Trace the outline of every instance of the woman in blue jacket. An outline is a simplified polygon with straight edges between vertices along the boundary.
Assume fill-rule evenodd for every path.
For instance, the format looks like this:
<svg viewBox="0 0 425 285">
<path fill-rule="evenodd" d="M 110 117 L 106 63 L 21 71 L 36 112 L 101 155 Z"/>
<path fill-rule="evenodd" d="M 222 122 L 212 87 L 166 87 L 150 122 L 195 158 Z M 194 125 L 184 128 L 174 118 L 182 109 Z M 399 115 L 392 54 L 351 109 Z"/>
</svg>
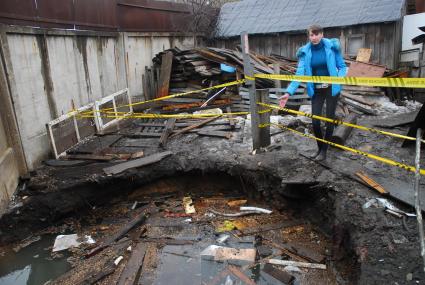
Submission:
<svg viewBox="0 0 425 285">
<path fill-rule="evenodd" d="M 309 27 L 307 31 L 310 42 L 300 48 L 297 52 L 297 56 L 299 60 L 296 75 L 315 76 L 338 76 L 342 77 L 346 75 L 346 66 L 341 53 L 340 43 L 338 39 L 328 39 L 323 37 L 323 30 L 319 25 L 314 25 Z M 326 117 L 333 119 L 335 118 L 335 112 L 339 95 L 341 90 L 341 86 L 337 84 L 307 83 L 307 93 L 312 99 L 312 114 L 321 116 L 325 100 L 326 102 Z M 314 135 L 318 138 L 323 138 L 329 141 L 333 133 L 334 128 L 334 124 L 326 122 L 326 130 L 323 137 L 320 120 L 313 119 L 313 129 Z M 325 160 L 327 151 L 329 145 L 321 142 L 317 141 L 318 146 L 318 150 L 316 154 L 311 156 L 317 160 Z M 298 87 L 300 83 L 295 81 L 290 83 L 284 96 L 286 97 L 293 94 Z"/>
</svg>

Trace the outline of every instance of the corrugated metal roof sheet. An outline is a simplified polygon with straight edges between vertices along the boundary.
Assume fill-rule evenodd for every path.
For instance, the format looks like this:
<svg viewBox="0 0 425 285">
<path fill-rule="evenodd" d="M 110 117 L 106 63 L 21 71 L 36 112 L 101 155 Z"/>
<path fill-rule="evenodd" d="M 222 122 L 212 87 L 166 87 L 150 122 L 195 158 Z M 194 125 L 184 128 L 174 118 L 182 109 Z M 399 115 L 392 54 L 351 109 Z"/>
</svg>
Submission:
<svg viewBox="0 0 425 285">
<path fill-rule="evenodd" d="M 269 33 L 305 30 L 310 24 L 318 24 L 324 27 L 346 26 L 359 24 L 398 21 L 402 16 L 402 8 L 405 0 L 243 0 L 243 1 L 227 3 L 221 9 L 218 24 L 218 37 L 224 37 L 239 36 L 241 32 L 246 31 L 250 34 L 263 33 Z"/>
</svg>

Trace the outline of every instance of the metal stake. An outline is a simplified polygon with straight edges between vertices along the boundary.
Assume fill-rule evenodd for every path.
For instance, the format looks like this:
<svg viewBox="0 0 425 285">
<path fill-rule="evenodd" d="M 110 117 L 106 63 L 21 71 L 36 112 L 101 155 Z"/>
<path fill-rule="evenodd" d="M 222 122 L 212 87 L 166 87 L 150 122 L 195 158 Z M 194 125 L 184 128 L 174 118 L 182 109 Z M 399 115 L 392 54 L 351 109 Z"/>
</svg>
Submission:
<svg viewBox="0 0 425 285">
<path fill-rule="evenodd" d="M 415 182 L 414 186 L 415 194 L 415 206 L 416 212 L 419 231 L 420 242 L 421 250 L 421 255 L 423 259 L 423 269 L 425 273 L 425 245 L 422 214 L 421 210 L 419 196 L 419 192 L 420 170 L 420 151 L 421 145 L 422 133 L 420 128 L 417 129 L 416 143 L 416 147 L 415 168 L 416 168 L 415 175 Z"/>
</svg>

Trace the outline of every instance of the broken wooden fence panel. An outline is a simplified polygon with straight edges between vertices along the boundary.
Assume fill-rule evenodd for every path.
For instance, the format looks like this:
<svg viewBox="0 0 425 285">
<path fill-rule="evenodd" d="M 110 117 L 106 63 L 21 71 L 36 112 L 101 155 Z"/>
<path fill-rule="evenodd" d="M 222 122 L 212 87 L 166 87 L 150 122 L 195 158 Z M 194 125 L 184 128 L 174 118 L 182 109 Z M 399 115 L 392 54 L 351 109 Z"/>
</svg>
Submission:
<svg viewBox="0 0 425 285">
<path fill-rule="evenodd" d="M 63 115 L 56 119 L 51 121 L 46 125 L 54 155 L 56 159 L 66 154 L 66 151 L 72 147 L 83 139 L 80 134 L 80 130 L 79 126 L 77 122 L 77 117 L 83 112 L 89 111 L 93 108 L 94 104 L 89 104 L 76 110 Z M 68 126 L 62 126 L 67 120 L 72 126 L 67 130 L 62 129 Z M 69 133 L 64 139 L 59 136 L 65 133 Z M 94 135 L 96 130 L 94 129 L 87 135 Z M 55 128 L 58 128 L 59 138 L 56 134 Z M 69 139 L 74 136 L 75 140 Z"/>
<path fill-rule="evenodd" d="M 99 132 L 101 132 L 106 128 L 114 124 L 120 120 L 128 116 L 133 113 L 133 109 L 131 103 L 132 103 L 130 93 L 128 88 L 126 88 L 99 100 L 94 103 L 94 112 L 96 120 L 96 125 Z M 112 110 L 108 110 L 106 114 L 114 119 L 105 118 L 105 112 L 102 111 L 102 106 L 112 104 Z M 121 108 L 128 107 L 128 112 L 124 113 L 119 113 L 118 109 L 123 109 Z M 118 99 L 120 102 L 124 102 L 126 103 L 119 106 L 117 106 Z M 111 114 L 113 109 L 113 116 Z M 106 119 L 108 122 L 104 122 Z"/>
</svg>

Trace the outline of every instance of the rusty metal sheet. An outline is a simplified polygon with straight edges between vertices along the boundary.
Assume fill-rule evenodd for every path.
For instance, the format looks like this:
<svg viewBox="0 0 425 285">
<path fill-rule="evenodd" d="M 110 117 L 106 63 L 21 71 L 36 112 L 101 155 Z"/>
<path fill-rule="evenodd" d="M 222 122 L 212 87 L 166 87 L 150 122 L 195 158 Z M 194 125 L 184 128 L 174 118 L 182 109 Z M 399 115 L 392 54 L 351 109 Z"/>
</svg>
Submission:
<svg viewBox="0 0 425 285">
<path fill-rule="evenodd" d="M 37 0 L 37 11 L 38 21 L 43 27 L 62 28 L 74 28 L 74 9 L 73 0 L 61 0 L 59 6 L 57 0 Z"/>
<path fill-rule="evenodd" d="M 115 1 L 107 0 L 75 0 L 75 23 L 77 29 L 85 29 L 90 28 L 112 30 L 118 30 L 117 21 L 117 16 L 116 12 L 117 8 Z"/>
<path fill-rule="evenodd" d="M 8 24 L 21 25 L 27 25 L 32 22 L 36 20 L 36 6 L 34 0 L 0 0 L 0 22 Z"/>
<path fill-rule="evenodd" d="M 117 9 L 118 23 L 121 30 L 132 31 L 150 31 L 148 32 L 157 31 L 182 31 L 189 24 L 191 17 L 190 9 L 188 5 L 161 1 L 135 0 L 117 0 Z"/>
</svg>

